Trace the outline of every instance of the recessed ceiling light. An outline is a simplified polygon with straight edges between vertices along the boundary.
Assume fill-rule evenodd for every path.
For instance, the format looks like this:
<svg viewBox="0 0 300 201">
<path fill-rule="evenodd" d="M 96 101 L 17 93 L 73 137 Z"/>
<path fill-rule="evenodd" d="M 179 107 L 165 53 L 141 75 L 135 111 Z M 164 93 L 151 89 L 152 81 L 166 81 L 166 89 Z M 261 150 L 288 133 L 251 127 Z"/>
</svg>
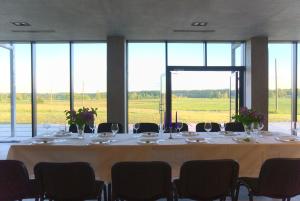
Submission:
<svg viewBox="0 0 300 201">
<path fill-rule="evenodd" d="M 31 26 L 29 23 L 25 22 L 11 22 L 13 25 L 18 26 Z"/>
<path fill-rule="evenodd" d="M 206 22 L 194 22 L 190 25 L 193 26 L 207 26 L 208 23 Z"/>
</svg>

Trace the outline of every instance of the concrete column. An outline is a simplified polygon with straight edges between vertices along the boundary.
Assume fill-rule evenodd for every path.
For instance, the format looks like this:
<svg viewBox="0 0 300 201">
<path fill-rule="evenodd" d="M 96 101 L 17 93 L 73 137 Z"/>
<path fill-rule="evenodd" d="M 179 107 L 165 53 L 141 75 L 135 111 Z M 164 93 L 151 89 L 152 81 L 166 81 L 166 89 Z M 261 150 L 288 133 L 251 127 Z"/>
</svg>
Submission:
<svg viewBox="0 0 300 201">
<path fill-rule="evenodd" d="M 254 37 L 247 41 L 246 46 L 246 79 L 245 102 L 247 107 L 255 110 L 265 115 L 265 120 L 264 124 L 266 129 L 268 129 L 268 38 L 264 36 L 260 36 L 258 37 Z"/>
<path fill-rule="evenodd" d="M 127 78 L 126 55 L 126 42 L 124 36 L 108 36 L 107 39 L 107 118 L 108 122 L 121 123 L 124 127 L 125 131 L 127 131 Z"/>
</svg>

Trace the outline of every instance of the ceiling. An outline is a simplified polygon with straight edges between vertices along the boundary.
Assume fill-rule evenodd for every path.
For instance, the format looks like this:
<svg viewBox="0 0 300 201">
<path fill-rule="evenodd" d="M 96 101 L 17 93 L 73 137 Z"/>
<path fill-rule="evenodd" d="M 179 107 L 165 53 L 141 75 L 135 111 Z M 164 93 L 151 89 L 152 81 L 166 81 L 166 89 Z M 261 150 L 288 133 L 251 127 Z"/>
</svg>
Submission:
<svg viewBox="0 0 300 201">
<path fill-rule="evenodd" d="M 0 40 L 14 40 L 18 41 L 37 40 L 57 41 L 64 40 L 106 40 L 107 35 L 120 35 L 129 40 L 246 40 L 254 36 L 268 36 L 270 40 L 300 40 L 300 0 L 0 0 Z M 24 21 L 30 23 L 31 27 L 16 27 L 10 23 L 15 21 Z M 207 27 L 192 27 L 191 23 L 195 21 L 208 21 Z M 216 30 L 213 32 L 197 32 L 200 30 Z M 183 30 L 183 32 L 174 32 L 174 30 Z"/>
</svg>

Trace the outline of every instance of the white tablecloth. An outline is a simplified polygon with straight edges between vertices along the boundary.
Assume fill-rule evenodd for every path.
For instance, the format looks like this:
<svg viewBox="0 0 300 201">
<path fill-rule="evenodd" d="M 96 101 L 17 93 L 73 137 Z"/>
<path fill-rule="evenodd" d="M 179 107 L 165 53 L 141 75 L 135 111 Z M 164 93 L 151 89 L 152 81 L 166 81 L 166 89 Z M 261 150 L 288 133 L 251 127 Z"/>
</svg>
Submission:
<svg viewBox="0 0 300 201">
<path fill-rule="evenodd" d="M 234 159 L 240 163 L 240 176 L 258 176 L 261 165 L 266 159 L 276 157 L 281 157 L 300 158 L 300 142 L 285 143 L 275 140 L 275 136 L 271 136 L 257 137 L 257 143 L 238 143 L 228 136 L 224 137 L 216 133 L 203 133 L 199 136 L 208 138 L 209 143 L 203 143 L 187 144 L 183 136 L 173 135 L 175 139 L 169 140 L 167 134 L 160 135 L 160 144 L 144 145 L 137 144 L 138 139 L 131 134 L 120 134 L 115 137 L 113 142 L 109 144 L 90 144 L 91 140 L 96 137 L 88 135 L 83 139 L 66 138 L 53 144 L 49 144 L 35 145 L 30 143 L 35 139 L 27 140 L 19 144 L 11 145 L 7 158 L 23 161 L 28 169 L 31 175 L 33 174 L 33 168 L 36 163 L 44 161 L 51 162 L 69 162 L 82 161 L 89 162 L 95 170 L 96 177 L 105 181 L 110 181 L 110 171 L 113 164 L 122 161 L 167 161 L 172 167 L 173 177 L 178 176 L 180 167 L 182 163 L 189 160 L 210 159 Z"/>
</svg>

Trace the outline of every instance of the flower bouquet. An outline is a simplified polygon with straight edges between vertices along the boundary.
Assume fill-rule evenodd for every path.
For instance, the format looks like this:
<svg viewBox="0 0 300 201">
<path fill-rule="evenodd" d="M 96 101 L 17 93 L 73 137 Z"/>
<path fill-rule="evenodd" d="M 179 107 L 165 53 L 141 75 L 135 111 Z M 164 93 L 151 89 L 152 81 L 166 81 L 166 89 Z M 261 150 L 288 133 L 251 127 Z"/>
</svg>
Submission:
<svg viewBox="0 0 300 201">
<path fill-rule="evenodd" d="M 250 133 L 252 124 L 259 124 L 263 122 L 264 120 L 264 115 L 255 111 L 256 110 L 249 109 L 246 107 L 241 107 L 240 110 L 239 114 L 235 114 L 232 118 L 234 120 L 243 124 L 244 126 L 245 131 L 249 134 Z"/>
<path fill-rule="evenodd" d="M 95 120 L 95 118 L 97 115 L 97 108 L 88 108 L 82 107 L 76 111 L 74 110 L 67 110 L 65 111 L 67 123 L 70 125 L 74 124 L 75 125 L 77 126 L 77 130 L 79 134 L 82 134 L 84 130 L 85 125 L 93 125 Z"/>
</svg>

